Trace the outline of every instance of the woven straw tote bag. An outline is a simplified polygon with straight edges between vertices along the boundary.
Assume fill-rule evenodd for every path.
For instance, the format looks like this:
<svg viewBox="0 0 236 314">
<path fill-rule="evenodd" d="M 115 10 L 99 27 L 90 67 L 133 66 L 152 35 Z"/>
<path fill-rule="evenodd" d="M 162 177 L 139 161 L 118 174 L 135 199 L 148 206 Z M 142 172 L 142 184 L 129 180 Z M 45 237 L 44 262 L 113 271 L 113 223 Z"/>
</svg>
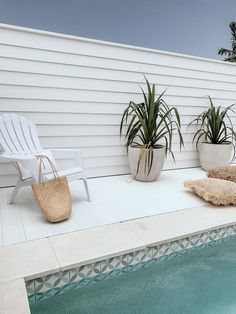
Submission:
<svg viewBox="0 0 236 314">
<path fill-rule="evenodd" d="M 39 182 L 31 186 L 41 209 L 49 222 L 59 222 L 68 219 L 70 216 L 72 204 L 71 203 L 71 196 L 68 184 L 67 178 L 63 177 L 59 178 L 57 171 L 54 165 L 49 158 L 45 155 L 35 155 L 39 161 Z M 54 175 L 54 179 L 47 181 L 44 180 L 43 171 L 43 166 L 45 169 L 44 160 L 47 160 L 51 168 Z"/>
</svg>

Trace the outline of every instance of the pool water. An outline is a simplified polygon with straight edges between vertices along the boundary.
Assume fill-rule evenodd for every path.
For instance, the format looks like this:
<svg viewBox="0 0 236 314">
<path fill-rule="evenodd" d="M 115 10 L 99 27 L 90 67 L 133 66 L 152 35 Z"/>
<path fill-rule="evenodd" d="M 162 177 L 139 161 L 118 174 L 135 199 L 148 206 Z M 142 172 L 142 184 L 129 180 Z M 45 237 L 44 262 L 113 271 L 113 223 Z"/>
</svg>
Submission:
<svg viewBox="0 0 236 314">
<path fill-rule="evenodd" d="M 89 286 L 62 294 L 31 305 L 32 314 L 77 314 L 82 313 L 111 314 L 136 314 L 140 313 L 149 314 L 228 314 L 236 314 L 236 238 L 232 238 L 208 247 L 203 248 L 199 250 L 193 250 L 188 254 L 181 255 L 170 259 L 162 263 L 153 265 L 142 269 L 95 283 Z"/>
</svg>

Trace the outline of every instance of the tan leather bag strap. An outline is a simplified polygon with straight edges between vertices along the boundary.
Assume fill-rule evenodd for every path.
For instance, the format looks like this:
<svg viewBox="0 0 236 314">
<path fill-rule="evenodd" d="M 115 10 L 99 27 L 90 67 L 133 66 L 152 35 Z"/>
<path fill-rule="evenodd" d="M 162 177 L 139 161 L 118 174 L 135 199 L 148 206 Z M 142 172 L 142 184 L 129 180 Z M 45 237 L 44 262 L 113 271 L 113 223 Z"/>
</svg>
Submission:
<svg viewBox="0 0 236 314">
<path fill-rule="evenodd" d="M 35 156 L 39 161 L 39 183 L 44 183 L 43 180 L 43 173 L 42 166 L 45 170 L 45 166 L 44 159 L 46 159 L 47 160 L 51 168 L 54 175 L 54 178 L 58 180 L 59 184 L 60 183 L 60 179 L 57 171 L 54 165 L 48 156 L 44 155 L 35 155 Z"/>
</svg>

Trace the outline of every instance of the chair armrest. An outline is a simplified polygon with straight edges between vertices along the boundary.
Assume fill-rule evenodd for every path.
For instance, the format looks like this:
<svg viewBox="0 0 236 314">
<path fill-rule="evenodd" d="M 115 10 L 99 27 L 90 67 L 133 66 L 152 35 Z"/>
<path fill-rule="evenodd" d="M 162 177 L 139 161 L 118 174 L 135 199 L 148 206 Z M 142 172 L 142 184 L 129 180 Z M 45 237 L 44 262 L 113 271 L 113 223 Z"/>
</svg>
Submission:
<svg viewBox="0 0 236 314">
<path fill-rule="evenodd" d="M 22 181 L 23 179 L 23 177 L 27 177 L 29 176 L 33 178 L 37 181 L 37 179 L 35 179 L 39 177 L 38 171 L 39 173 L 39 169 L 37 161 L 37 157 L 34 155 L 12 155 L 2 154 L 4 155 L 0 155 L 0 159 L 1 157 L 4 161 L 13 162 L 20 162 L 20 166 L 22 166 L 25 170 L 28 175 L 22 175 L 22 168 L 18 166 L 17 169 L 20 174 Z"/>
<path fill-rule="evenodd" d="M 83 165 L 82 154 L 80 150 L 81 149 L 49 149 L 52 153 L 55 152 L 65 152 L 72 153 L 75 159 L 77 165 L 83 169 Z"/>
<path fill-rule="evenodd" d="M 0 155 L 0 158 L 7 159 L 5 160 L 12 161 L 16 161 L 14 162 L 20 161 L 33 160 L 38 159 L 33 155 L 10 155 L 2 154 L 4 155 Z"/>
</svg>

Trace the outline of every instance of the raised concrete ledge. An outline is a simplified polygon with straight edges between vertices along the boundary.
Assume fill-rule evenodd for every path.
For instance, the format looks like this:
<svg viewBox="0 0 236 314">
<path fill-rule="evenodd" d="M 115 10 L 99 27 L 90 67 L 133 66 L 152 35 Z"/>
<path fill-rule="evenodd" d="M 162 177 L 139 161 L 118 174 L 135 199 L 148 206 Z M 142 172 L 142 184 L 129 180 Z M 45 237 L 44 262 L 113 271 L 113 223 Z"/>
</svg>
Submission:
<svg viewBox="0 0 236 314">
<path fill-rule="evenodd" d="M 30 309 L 28 301 L 27 294 L 25 286 L 25 283 L 23 279 L 17 279 L 19 280 L 12 281 L 5 283 L 1 283 L 0 286 L 0 313 L 3 314 L 31 314 Z"/>
<path fill-rule="evenodd" d="M 125 254 L 134 251 L 142 249 L 146 247 L 146 243 L 140 239 L 122 223 L 114 223 L 116 224 L 107 225 L 84 231 L 74 232 L 49 238 L 49 241 L 56 256 L 59 262 L 61 270 L 64 270 L 76 267 L 112 257 Z"/>
<path fill-rule="evenodd" d="M 219 207 L 208 205 L 178 211 L 134 220 L 125 222 L 122 224 L 132 232 L 141 240 L 145 242 L 146 246 L 152 246 L 192 235 L 230 225 L 236 224 L 236 207 Z"/>
<path fill-rule="evenodd" d="M 40 239 L 38 240 L 30 241 L 3 247 L 0 248 L 0 283 L 14 280 L 23 278 L 27 280 L 33 278 L 45 275 L 49 273 L 60 271 L 60 266 L 52 248 L 51 247 L 48 239 Z"/>
</svg>

